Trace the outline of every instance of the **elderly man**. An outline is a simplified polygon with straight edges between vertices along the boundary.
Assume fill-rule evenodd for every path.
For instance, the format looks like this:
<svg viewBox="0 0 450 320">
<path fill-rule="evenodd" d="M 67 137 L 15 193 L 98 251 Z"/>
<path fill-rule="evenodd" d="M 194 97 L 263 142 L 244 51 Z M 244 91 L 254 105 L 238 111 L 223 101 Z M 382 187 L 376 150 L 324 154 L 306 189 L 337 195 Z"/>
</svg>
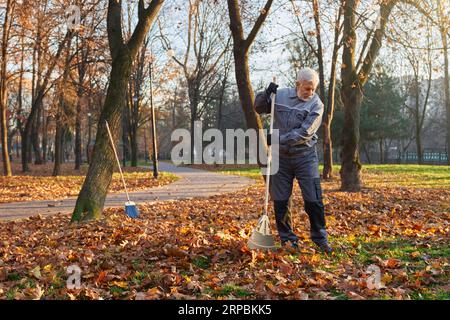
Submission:
<svg viewBox="0 0 450 320">
<path fill-rule="evenodd" d="M 272 177 L 271 194 L 274 201 L 274 207 L 277 227 L 282 245 L 290 243 L 294 248 L 298 247 L 298 237 L 293 232 L 287 212 L 289 199 L 292 193 L 294 177 L 298 180 L 304 202 L 304 208 L 309 217 L 311 227 L 310 232 L 311 240 L 324 252 L 331 253 L 332 249 L 328 244 L 322 195 L 318 166 L 318 160 L 316 148 L 317 138 L 316 133 L 320 126 L 324 107 L 322 102 L 315 92 L 318 82 L 318 74 L 310 68 L 304 68 L 297 74 L 296 88 L 288 88 L 277 90 L 278 85 L 271 83 L 265 91 L 258 94 L 255 100 L 255 108 L 258 113 L 270 113 L 271 101 L 271 93 L 276 93 L 274 116 L 274 129 L 278 129 L 280 137 L 279 154 L 279 171 Z"/>
</svg>

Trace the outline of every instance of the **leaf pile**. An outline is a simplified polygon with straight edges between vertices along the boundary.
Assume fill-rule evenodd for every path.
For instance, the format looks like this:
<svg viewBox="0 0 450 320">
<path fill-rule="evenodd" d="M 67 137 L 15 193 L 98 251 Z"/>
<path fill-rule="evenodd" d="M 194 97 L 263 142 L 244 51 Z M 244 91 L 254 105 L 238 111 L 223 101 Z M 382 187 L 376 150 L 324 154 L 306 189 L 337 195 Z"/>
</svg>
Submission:
<svg viewBox="0 0 450 320">
<path fill-rule="evenodd" d="M 120 208 L 105 210 L 105 219 L 77 225 L 69 225 L 69 216 L 35 217 L 25 220 L 0 224 L 0 299 L 272 299 L 448 299 L 449 273 L 449 190 L 387 189 L 366 189 L 359 193 L 345 193 L 337 191 L 338 183 L 323 183 L 327 215 L 327 227 L 335 253 L 329 256 L 319 253 L 309 239 L 309 222 L 303 209 L 297 186 L 295 191 L 294 228 L 300 239 L 300 250 L 280 249 L 275 252 L 251 252 L 246 243 L 262 211 L 264 192 L 263 183 L 259 180 L 255 185 L 235 193 L 207 198 L 153 203 L 139 206 L 141 218 L 134 220 L 127 217 Z M 75 263 L 82 271 L 80 289 L 66 289 L 67 267 Z M 381 284 L 377 289 L 370 286 L 370 266 L 379 268 Z M 275 234 L 274 220 L 272 215 L 271 220 Z"/>
<path fill-rule="evenodd" d="M 69 169 L 68 164 L 64 165 L 63 175 L 56 177 L 51 176 L 50 165 L 44 165 L 39 172 L 34 165 L 33 175 L 22 175 L 10 177 L 0 176 L 0 203 L 37 200 L 54 200 L 77 196 L 80 190 L 85 178 L 80 171 L 76 171 Z M 128 168 L 124 174 L 125 180 L 129 191 L 136 191 L 164 185 L 172 182 L 176 180 L 176 176 L 169 173 L 161 172 L 157 179 L 153 179 L 152 172 L 148 169 Z M 115 172 L 108 192 L 123 192 L 123 185 L 119 174 Z"/>
</svg>

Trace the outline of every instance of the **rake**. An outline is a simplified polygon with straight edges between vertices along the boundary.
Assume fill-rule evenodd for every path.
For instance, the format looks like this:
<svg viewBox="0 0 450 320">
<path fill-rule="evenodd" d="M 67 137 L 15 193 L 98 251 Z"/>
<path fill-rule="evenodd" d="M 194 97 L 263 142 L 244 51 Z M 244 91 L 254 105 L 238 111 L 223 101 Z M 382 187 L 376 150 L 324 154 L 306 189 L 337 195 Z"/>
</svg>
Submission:
<svg viewBox="0 0 450 320">
<path fill-rule="evenodd" d="M 268 151 L 266 177 L 265 201 L 264 208 L 264 213 L 260 218 L 257 225 L 254 230 L 248 242 L 248 247 L 253 250 L 257 249 L 266 250 L 275 250 L 275 243 L 270 227 L 270 223 L 268 213 L 269 188 L 270 182 L 270 177 L 272 156 L 272 152 L 271 148 L 272 142 L 270 142 L 268 146 Z M 270 123 L 269 134 L 270 140 L 272 134 L 273 128 L 274 114 L 275 96 L 276 96 L 273 92 L 271 95 L 271 114 Z"/>
</svg>

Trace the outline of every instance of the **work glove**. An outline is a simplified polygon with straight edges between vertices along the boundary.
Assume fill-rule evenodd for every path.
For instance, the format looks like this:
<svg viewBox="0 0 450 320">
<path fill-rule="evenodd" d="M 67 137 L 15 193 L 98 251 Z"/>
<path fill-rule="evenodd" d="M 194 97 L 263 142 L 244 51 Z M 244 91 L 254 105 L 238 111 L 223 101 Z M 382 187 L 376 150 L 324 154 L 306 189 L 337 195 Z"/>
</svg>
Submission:
<svg viewBox="0 0 450 320">
<path fill-rule="evenodd" d="M 266 91 L 265 91 L 269 98 L 272 93 L 276 94 L 277 92 L 278 85 L 272 82 L 271 82 L 267 88 Z"/>
</svg>

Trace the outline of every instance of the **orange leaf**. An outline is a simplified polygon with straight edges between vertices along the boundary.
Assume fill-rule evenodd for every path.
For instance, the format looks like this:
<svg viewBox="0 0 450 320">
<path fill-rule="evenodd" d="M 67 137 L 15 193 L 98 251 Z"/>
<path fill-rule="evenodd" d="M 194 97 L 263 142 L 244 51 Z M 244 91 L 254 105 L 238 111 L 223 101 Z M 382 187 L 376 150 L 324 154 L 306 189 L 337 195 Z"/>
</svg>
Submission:
<svg viewBox="0 0 450 320">
<path fill-rule="evenodd" d="M 106 276 L 108 272 L 106 271 L 101 271 L 98 276 L 95 282 L 99 283 L 103 281 Z"/>
</svg>

